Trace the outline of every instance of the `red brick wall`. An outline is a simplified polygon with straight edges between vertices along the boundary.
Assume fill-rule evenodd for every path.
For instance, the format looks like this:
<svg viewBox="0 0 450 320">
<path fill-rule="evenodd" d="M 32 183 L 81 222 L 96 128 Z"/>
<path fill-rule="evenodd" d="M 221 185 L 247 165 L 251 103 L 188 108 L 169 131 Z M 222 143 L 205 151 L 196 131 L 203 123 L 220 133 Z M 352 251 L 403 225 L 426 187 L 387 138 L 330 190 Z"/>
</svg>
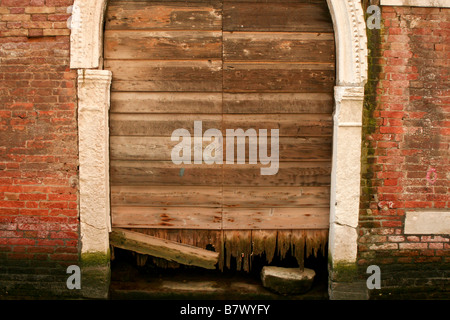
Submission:
<svg viewBox="0 0 450 320">
<path fill-rule="evenodd" d="M 450 9 L 407 7 L 382 7 L 383 29 L 370 31 L 369 42 L 371 49 L 369 82 L 367 88 L 363 150 L 363 174 L 362 197 L 360 217 L 359 264 L 414 264 L 432 262 L 437 264 L 450 262 L 450 237 L 446 235 L 407 235 L 403 234 L 405 211 L 420 209 L 448 209 L 450 202 L 450 148 L 450 81 Z"/>
<path fill-rule="evenodd" d="M 78 260 L 79 232 L 77 182 L 78 178 L 76 100 L 76 72 L 69 69 L 70 31 L 67 27 L 67 8 L 74 0 L 1 0 L 0 15 L 0 274 L 50 274 L 61 265 L 76 264 Z M 13 282 L 9 283 L 3 277 L 0 290 L 12 289 Z M 50 282 L 52 278 L 44 280 Z"/>
</svg>

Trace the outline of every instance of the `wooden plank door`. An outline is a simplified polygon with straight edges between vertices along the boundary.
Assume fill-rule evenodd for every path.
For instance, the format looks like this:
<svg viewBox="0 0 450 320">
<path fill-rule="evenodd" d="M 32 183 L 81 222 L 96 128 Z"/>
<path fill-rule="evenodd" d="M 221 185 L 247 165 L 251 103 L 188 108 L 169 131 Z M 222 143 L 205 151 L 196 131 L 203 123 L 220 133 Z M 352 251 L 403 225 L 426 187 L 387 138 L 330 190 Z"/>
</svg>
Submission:
<svg viewBox="0 0 450 320">
<path fill-rule="evenodd" d="M 331 162 L 333 93 L 335 74 L 335 58 L 333 29 L 326 2 L 322 0 L 250 1 L 231 0 L 217 1 L 128 1 L 110 0 L 107 12 L 105 36 L 104 68 L 113 71 L 110 120 L 112 225 L 130 229 L 203 247 L 210 242 L 218 250 L 224 250 L 224 243 L 229 243 L 226 260 L 229 266 L 230 256 L 239 256 L 241 252 L 266 252 L 267 256 L 273 256 L 273 241 L 291 241 L 290 246 L 295 242 L 324 244 L 328 227 Z M 261 175 L 262 164 L 227 164 L 224 144 L 224 164 L 174 164 L 171 160 L 171 150 L 178 142 L 170 141 L 173 130 L 183 128 L 194 134 L 194 121 L 202 121 L 202 133 L 211 128 L 220 129 L 226 140 L 225 129 L 262 130 L 279 129 L 279 168 L 276 175 Z"/>
</svg>

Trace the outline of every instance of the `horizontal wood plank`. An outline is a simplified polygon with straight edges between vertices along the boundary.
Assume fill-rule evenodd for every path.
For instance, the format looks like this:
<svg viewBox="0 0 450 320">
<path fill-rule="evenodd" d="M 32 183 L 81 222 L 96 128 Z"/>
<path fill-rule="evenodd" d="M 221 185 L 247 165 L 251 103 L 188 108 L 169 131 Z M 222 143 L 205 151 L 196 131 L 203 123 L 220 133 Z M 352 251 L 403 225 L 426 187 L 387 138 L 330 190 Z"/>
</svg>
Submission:
<svg viewBox="0 0 450 320">
<path fill-rule="evenodd" d="M 242 114 L 226 114 L 222 115 L 218 114 L 191 114 L 173 115 L 169 116 L 162 114 L 110 114 L 110 134 L 113 136 L 125 135 L 130 136 L 172 136 L 174 130 L 182 128 L 187 129 L 193 138 L 194 134 L 194 121 L 202 121 L 203 132 L 208 129 L 214 128 L 220 130 L 223 136 L 226 136 L 226 129 L 234 130 L 241 129 L 245 131 L 249 129 L 254 129 L 257 133 L 261 129 L 267 129 L 270 138 L 270 129 L 279 129 L 279 137 L 286 136 L 293 137 L 316 136 L 329 136 L 332 132 L 332 119 L 330 114 L 276 114 L 272 115 L 256 114 L 252 115 Z"/>
<path fill-rule="evenodd" d="M 112 92 L 111 97 L 111 107 L 110 111 L 113 113 L 162 113 L 166 114 L 189 113 L 193 114 L 206 113 L 222 113 L 222 93 L 203 93 L 181 92 Z"/>
<path fill-rule="evenodd" d="M 112 71 L 113 79 L 111 91 L 177 91 L 220 92 L 222 89 L 222 63 L 220 60 L 202 61 L 156 61 L 140 60 L 136 61 L 106 60 L 104 64 L 106 70 Z"/>
<path fill-rule="evenodd" d="M 149 2 L 122 2 L 111 2 L 108 7 L 105 26 L 106 30 L 114 30 L 121 29 L 130 30 L 151 29 L 184 30 L 188 29 L 201 30 L 222 30 L 222 21 L 221 2 L 217 1 L 203 2 Z"/>
<path fill-rule="evenodd" d="M 333 33 L 266 33 L 244 32 L 225 32 L 223 36 L 224 56 L 224 61 L 279 61 L 304 62 L 333 63 L 335 59 L 334 52 L 334 37 Z"/>
<path fill-rule="evenodd" d="M 223 113 L 238 113 L 236 114 L 255 113 L 271 114 L 280 113 L 326 113 L 331 114 L 333 109 L 333 95 L 329 93 L 248 93 L 223 93 Z"/>
<path fill-rule="evenodd" d="M 170 161 L 172 150 L 179 142 L 175 141 L 171 141 L 171 137 L 144 137 L 122 136 L 110 136 L 110 159 L 117 160 Z M 281 137 L 279 140 L 279 157 L 280 161 L 322 161 L 331 160 L 331 137 L 309 137 L 301 138 Z M 235 139 L 235 147 L 245 144 L 245 158 L 248 163 L 249 145 L 248 139 L 242 140 Z M 226 136 L 222 145 L 223 160 L 225 161 L 227 155 Z M 191 147 L 191 160 L 194 161 L 194 145 L 192 142 Z M 210 143 L 205 141 L 202 145 L 203 152 Z M 270 151 L 272 141 L 269 137 L 267 141 L 268 148 Z M 237 151 L 235 151 L 235 158 L 237 155 Z"/>
<path fill-rule="evenodd" d="M 150 59 L 154 60 L 163 59 L 167 60 L 174 59 L 178 60 L 189 59 L 217 59 L 222 57 L 222 32 L 208 31 L 203 32 L 195 31 L 136 31 L 108 30 L 104 32 L 105 42 L 105 59 Z"/>
<path fill-rule="evenodd" d="M 326 229 L 329 225 L 329 208 L 284 208 L 280 207 L 272 208 L 204 208 L 182 207 L 122 207 L 114 206 L 111 211 L 112 217 L 112 226 L 122 228 L 156 228 L 179 229 L 208 229 L 215 230 L 219 229 L 230 230 L 269 229 Z"/>
<path fill-rule="evenodd" d="M 286 92 L 309 93 L 332 92 L 335 85 L 335 73 L 333 64 L 327 64 L 277 63 L 243 63 L 229 62 L 224 64 L 223 79 L 223 88 L 225 92 Z"/>
<path fill-rule="evenodd" d="M 273 175 L 261 175 L 261 168 L 271 166 L 258 164 L 254 165 L 248 164 L 226 164 L 222 165 L 214 164 L 210 165 L 204 164 L 185 164 L 177 165 L 171 162 L 157 161 L 124 161 L 112 160 L 110 163 L 111 185 L 116 186 L 124 185 L 129 186 L 150 185 L 154 186 L 163 185 L 174 185 L 219 186 L 219 185 L 232 186 L 326 186 L 330 184 L 331 163 L 327 162 L 280 162 L 277 174 Z"/>
<path fill-rule="evenodd" d="M 212 128 L 222 129 L 222 114 L 178 114 L 169 116 L 165 114 L 110 114 L 110 136 L 117 136 L 123 135 L 130 136 L 156 136 L 171 137 L 174 130 L 183 128 L 188 130 L 193 137 L 194 134 L 194 121 L 202 121 L 202 128 L 205 130 Z"/>
<path fill-rule="evenodd" d="M 331 114 L 333 107 L 333 95 L 329 93 L 226 93 L 177 92 L 112 92 L 111 97 L 111 113 L 163 113 L 167 114 L 186 113 L 196 114 L 201 113 L 220 113 L 249 114 L 253 113 L 262 114 L 289 113 L 326 113 Z"/>
<path fill-rule="evenodd" d="M 204 186 L 166 186 L 163 185 L 159 186 L 111 186 L 111 204 L 115 206 L 154 206 L 156 207 L 169 206 L 167 207 L 176 206 L 213 207 L 214 208 L 221 207 L 222 203 L 222 187 Z"/>
<path fill-rule="evenodd" d="M 281 208 L 277 207 L 275 208 L 223 208 L 223 229 L 228 230 L 268 229 L 327 229 L 329 226 L 329 208 Z"/>
<path fill-rule="evenodd" d="M 223 192 L 223 207 L 240 208 L 244 208 L 291 207 L 329 207 L 330 193 L 330 188 L 326 186 L 320 187 L 236 187 L 224 187 Z"/>
<path fill-rule="evenodd" d="M 111 204 L 114 206 L 149 206 L 160 207 L 165 206 L 170 207 L 174 206 L 211 207 L 215 208 L 223 206 L 226 207 L 253 208 L 258 207 L 329 207 L 330 192 L 329 187 L 240 187 L 203 186 L 111 186 Z"/>
<path fill-rule="evenodd" d="M 125 207 L 113 206 L 111 209 L 112 227 L 129 228 L 160 228 L 177 229 L 181 228 L 202 229 L 209 229 L 214 230 L 221 229 L 222 223 L 222 208 L 183 207 Z"/>
<path fill-rule="evenodd" d="M 225 1 L 223 5 L 223 25 L 224 31 L 280 31 L 303 32 L 333 32 L 333 27 L 331 21 L 329 10 L 325 2 L 321 4 L 301 3 L 288 3 L 266 2 L 262 3 L 234 2 Z"/>
</svg>

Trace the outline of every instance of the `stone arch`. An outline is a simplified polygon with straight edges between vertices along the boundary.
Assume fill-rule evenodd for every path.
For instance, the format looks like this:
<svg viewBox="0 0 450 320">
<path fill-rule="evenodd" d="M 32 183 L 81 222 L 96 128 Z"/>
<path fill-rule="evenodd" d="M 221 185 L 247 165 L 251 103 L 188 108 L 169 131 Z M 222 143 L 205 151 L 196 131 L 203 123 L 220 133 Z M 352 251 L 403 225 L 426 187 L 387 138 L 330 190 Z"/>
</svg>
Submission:
<svg viewBox="0 0 450 320">
<path fill-rule="evenodd" d="M 80 227 L 82 248 L 81 253 L 82 261 L 92 256 L 104 256 L 103 263 L 107 263 L 109 244 L 110 218 L 109 199 L 109 166 L 108 141 L 109 137 L 108 122 L 109 98 L 111 79 L 111 72 L 102 69 L 103 33 L 103 23 L 107 0 L 75 0 L 72 11 L 71 28 L 71 52 L 70 67 L 78 70 L 79 124 L 80 192 Z M 334 119 L 330 212 L 329 255 L 330 271 L 342 267 L 355 266 L 357 251 L 357 230 L 359 210 L 360 184 L 360 169 L 362 114 L 364 94 L 364 85 L 367 79 L 367 42 L 364 15 L 360 0 L 327 0 L 333 22 L 336 40 L 337 66 Z M 338 280 L 331 271 L 330 282 Z"/>
</svg>

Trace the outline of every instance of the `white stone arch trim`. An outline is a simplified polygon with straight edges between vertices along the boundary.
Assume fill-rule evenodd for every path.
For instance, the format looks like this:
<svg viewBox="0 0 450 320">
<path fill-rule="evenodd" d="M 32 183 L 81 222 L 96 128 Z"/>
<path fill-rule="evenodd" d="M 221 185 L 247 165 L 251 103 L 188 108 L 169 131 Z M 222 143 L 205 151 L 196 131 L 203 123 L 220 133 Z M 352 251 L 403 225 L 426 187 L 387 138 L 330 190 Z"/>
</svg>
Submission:
<svg viewBox="0 0 450 320">
<path fill-rule="evenodd" d="M 105 12 L 107 4 L 107 0 L 75 0 L 72 8 L 71 29 L 71 37 L 70 35 L 71 46 L 70 67 L 73 69 L 102 69 L 103 33 L 103 25 Z"/>
<path fill-rule="evenodd" d="M 332 264 L 342 263 L 351 264 L 356 262 L 357 242 L 356 230 L 359 212 L 361 135 L 364 86 L 367 79 L 367 41 L 364 16 L 360 0 L 327 0 L 333 21 L 336 40 L 337 64 L 337 77 L 335 91 L 332 185 L 329 246 Z M 82 70 L 89 69 L 101 69 L 103 45 L 103 23 L 107 0 L 75 0 L 71 25 L 71 55 L 70 64 L 71 68 Z M 79 80 L 78 95 L 86 98 L 79 102 L 79 119 L 83 119 L 83 104 L 89 104 L 98 108 L 97 113 L 107 117 L 101 121 L 107 125 L 108 121 L 109 95 L 111 76 L 108 70 L 91 70 L 87 73 L 79 71 Z M 80 173 L 87 166 L 94 164 L 99 176 L 107 177 L 109 165 L 108 156 L 98 159 L 84 157 L 87 161 L 80 164 Z M 80 202 L 88 203 L 99 199 L 88 193 L 81 193 Z M 109 206 L 104 207 L 107 212 L 99 213 L 98 217 L 102 217 L 104 226 L 109 226 Z M 87 216 L 80 206 L 80 219 L 87 225 L 97 218 Z M 82 247 L 93 248 L 89 243 L 98 241 L 82 234 Z M 108 184 L 104 184 L 104 189 L 97 189 L 97 194 L 102 194 L 104 199 L 109 199 Z M 103 94 L 101 102 L 96 98 L 91 101 L 89 96 Z M 80 144 L 80 159 L 87 150 Z M 107 238 L 103 240 L 108 243 L 107 233 L 101 232 L 98 236 Z M 80 142 L 88 132 L 79 131 Z M 109 137 L 104 137 L 98 141 L 103 141 L 105 149 Z M 81 86 L 87 80 L 91 86 Z M 80 191 L 83 183 L 89 183 L 89 181 L 80 181 Z M 90 88 L 94 88 L 92 93 L 86 92 Z M 101 132 L 109 131 L 102 127 Z"/>
<path fill-rule="evenodd" d="M 362 9 L 360 0 L 327 0 L 333 22 L 336 42 L 336 51 L 337 77 L 336 86 L 364 86 L 367 79 L 367 39 L 365 25 L 364 13 Z"/>
</svg>

